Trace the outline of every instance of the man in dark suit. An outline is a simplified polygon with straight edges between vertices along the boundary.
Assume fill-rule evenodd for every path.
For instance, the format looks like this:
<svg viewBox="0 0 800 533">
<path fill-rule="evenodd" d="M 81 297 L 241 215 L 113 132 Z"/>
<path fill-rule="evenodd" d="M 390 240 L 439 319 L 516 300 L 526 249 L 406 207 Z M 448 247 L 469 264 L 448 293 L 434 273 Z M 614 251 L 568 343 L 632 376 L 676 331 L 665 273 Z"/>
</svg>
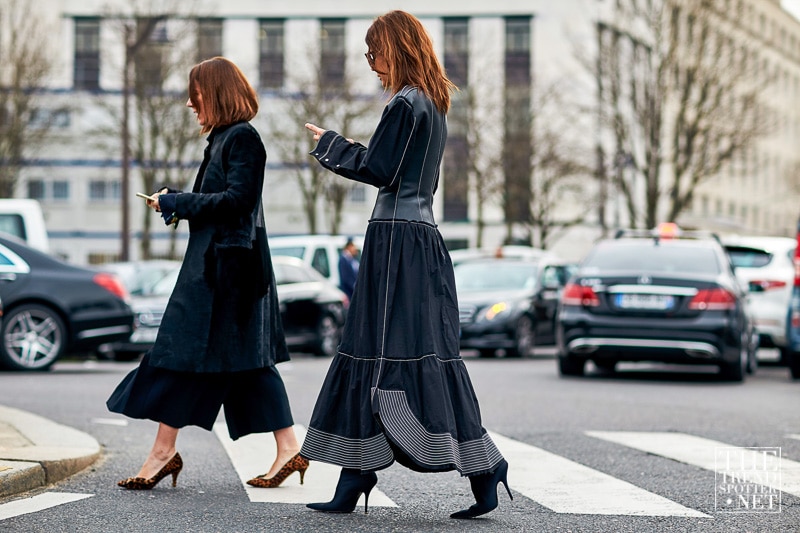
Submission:
<svg viewBox="0 0 800 533">
<path fill-rule="evenodd" d="M 359 262 L 357 258 L 358 251 L 352 239 L 348 239 L 339 258 L 338 266 L 340 282 L 339 288 L 351 299 L 355 285 L 359 267 Z"/>
</svg>

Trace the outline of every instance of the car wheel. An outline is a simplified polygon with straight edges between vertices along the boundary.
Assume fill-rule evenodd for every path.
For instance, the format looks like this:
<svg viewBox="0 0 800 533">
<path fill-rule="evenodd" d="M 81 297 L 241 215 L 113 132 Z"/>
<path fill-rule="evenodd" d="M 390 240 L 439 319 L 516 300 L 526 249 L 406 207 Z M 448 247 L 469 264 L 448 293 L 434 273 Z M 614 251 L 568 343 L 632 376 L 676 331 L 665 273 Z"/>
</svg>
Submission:
<svg viewBox="0 0 800 533">
<path fill-rule="evenodd" d="M 787 347 L 782 347 L 778 349 L 780 353 L 780 358 L 778 363 L 779 365 L 788 366 L 791 358 L 791 349 Z"/>
<path fill-rule="evenodd" d="M 581 376 L 584 374 L 586 360 L 569 354 L 558 356 L 560 374 L 566 376 Z"/>
<path fill-rule="evenodd" d="M 314 350 L 315 355 L 332 357 L 337 353 L 340 340 L 340 329 L 339 325 L 333 316 L 326 314 L 321 317 L 317 325 L 317 338 Z"/>
<path fill-rule="evenodd" d="M 720 376 L 724 379 L 728 381 L 740 382 L 744 381 L 745 375 L 747 370 L 748 362 L 747 345 L 743 343 L 740 347 L 737 361 L 730 363 L 722 363 L 720 366 Z"/>
<path fill-rule="evenodd" d="M 479 357 L 484 358 L 494 358 L 496 355 L 496 350 L 494 349 L 479 349 L 478 351 L 479 353 Z"/>
<path fill-rule="evenodd" d="M 55 311 L 42 305 L 28 304 L 13 309 L 6 313 L 2 327 L 2 346 L 0 346 L 0 362 L 3 366 L 16 370 L 45 370 L 54 364 L 64 351 L 67 339 L 67 332 L 64 323 Z"/>
<path fill-rule="evenodd" d="M 522 315 L 518 321 L 516 326 L 514 339 L 515 343 L 513 348 L 507 350 L 507 356 L 512 357 L 524 357 L 530 355 L 533 349 L 535 342 L 535 333 L 533 320 L 528 315 Z"/>
<path fill-rule="evenodd" d="M 787 361 L 787 365 L 790 371 L 790 374 L 793 379 L 800 379 L 800 352 L 795 352 L 791 351 L 787 354 L 788 356 Z"/>
</svg>

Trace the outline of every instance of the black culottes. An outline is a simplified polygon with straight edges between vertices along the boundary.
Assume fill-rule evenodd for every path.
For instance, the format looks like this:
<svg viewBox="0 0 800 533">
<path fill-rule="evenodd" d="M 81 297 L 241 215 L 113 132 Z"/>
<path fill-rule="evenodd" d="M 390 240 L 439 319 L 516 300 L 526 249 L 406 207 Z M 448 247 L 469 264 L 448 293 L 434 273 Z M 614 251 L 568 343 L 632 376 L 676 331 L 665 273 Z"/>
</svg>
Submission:
<svg viewBox="0 0 800 533">
<path fill-rule="evenodd" d="M 194 425 L 211 431 L 222 406 L 230 437 L 234 440 L 251 433 L 270 432 L 294 425 L 285 386 L 277 369 L 273 366 L 247 371 L 224 373 L 202 373 L 180 372 L 149 366 L 149 355 L 145 355 L 139 366 L 127 375 L 108 399 L 107 406 L 110 411 L 139 419 L 148 419 L 177 428 Z"/>
</svg>

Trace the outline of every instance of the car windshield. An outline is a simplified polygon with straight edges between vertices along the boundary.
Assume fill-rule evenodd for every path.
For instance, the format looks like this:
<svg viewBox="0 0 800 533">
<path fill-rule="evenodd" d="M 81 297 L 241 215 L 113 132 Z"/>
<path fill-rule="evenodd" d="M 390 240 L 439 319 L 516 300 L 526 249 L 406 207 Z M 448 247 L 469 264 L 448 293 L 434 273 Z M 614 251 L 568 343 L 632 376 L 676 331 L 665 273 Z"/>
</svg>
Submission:
<svg viewBox="0 0 800 533">
<path fill-rule="evenodd" d="M 180 268 L 175 268 L 151 286 L 151 290 L 147 293 L 150 295 L 159 296 L 170 296 L 176 284 Z"/>
<path fill-rule="evenodd" d="M 461 291 L 517 290 L 524 289 L 533 289 L 535 282 L 537 268 L 535 264 L 514 262 L 494 261 L 492 262 L 467 262 L 459 264 L 454 270 L 457 289 Z"/>
<path fill-rule="evenodd" d="M 287 246 L 283 247 L 278 247 L 270 248 L 271 255 L 278 256 L 286 256 L 298 258 L 302 259 L 306 248 L 305 246 Z"/>
<path fill-rule="evenodd" d="M 315 282 L 326 279 L 315 270 L 298 265 L 294 265 L 278 262 L 273 262 L 273 268 L 277 285 L 282 285 L 296 283 Z"/>
<path fill-rule="evenodd" d="M 642 240 L 642 243 L 623 243 L 598 246 L 587 258 L 583 265 L 583 269 L 606 271 L 609 270 L 646 272 L 651 273 L 669 273 L 673 272 L 691 274 L 709 274 L 716 275 L 722 271 L 713 248 L 675 242 L 655 244 L 650 240 Z"/>
</svg>

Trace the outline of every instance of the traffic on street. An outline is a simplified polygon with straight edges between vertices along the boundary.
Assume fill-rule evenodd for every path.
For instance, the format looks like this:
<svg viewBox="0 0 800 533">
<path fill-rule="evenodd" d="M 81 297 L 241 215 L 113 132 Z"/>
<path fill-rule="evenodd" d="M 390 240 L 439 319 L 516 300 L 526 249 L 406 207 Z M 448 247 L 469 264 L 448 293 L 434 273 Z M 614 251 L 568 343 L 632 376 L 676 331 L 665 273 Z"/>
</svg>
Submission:
<svg viewBox="0 0 800 533">
<path fill-rule="evenodd" d="M 482 359 L 477 352 L 464 351 L 487 429 L 508 461 L 512 502 L 500 486 L 498 510 L 469 524 L 473 531 L 651 531 L 754 532 L 795 531 L 800 491 L 800 414 L 786 408 L 796 402 L 798 387 L 784 366 L 763 366 L 744 383 L 719 380 L 715 366 L 620 362 L 612 374 L 587 363 L 583 377 L 560 377 L 553 348 L 540 347 L 527 357 Z M 0 531 L 307 531 L 362 532 L 463 531 L 463 524 L 447 517 L 472 499 L 468 483 L 453 472 L 432 478 L 395 465 L 378 473 L 378 484 L 369 501 L 369 514 L 363 515 L 363 505 L 351 514 L 331 515 L 311 512 L 304 504 L 330 497 L 339 468 L 312 462 L 302 485 L 296 473 L 277 489 L 250 488 L 244 481 L 266 469 L 275 454 L 273 438 L 263 434 L 230 441 L 221 414 L 214 432 L 186 427 L 177 443 L 185 464 L 174 488 L 164 481 L 151 491 L 133 492 L 118 488 L 116 482 L 133 474 L 150 445 L 155 428 L 151 422 L 116 416 L 105 410 L 105 399 L 133 363 L 68 359 L 55 364 L 49 373 L 0 373 L 0 404 L 30 412 L 94 436 L 101 446 L 100 458 L 88 468 L 60 482 L 0 499 Z M 298 436 L 302 436 L 330 359 L 297 353 L 290 362 L 279 365 L 292 402 Z"/>
</svg>

